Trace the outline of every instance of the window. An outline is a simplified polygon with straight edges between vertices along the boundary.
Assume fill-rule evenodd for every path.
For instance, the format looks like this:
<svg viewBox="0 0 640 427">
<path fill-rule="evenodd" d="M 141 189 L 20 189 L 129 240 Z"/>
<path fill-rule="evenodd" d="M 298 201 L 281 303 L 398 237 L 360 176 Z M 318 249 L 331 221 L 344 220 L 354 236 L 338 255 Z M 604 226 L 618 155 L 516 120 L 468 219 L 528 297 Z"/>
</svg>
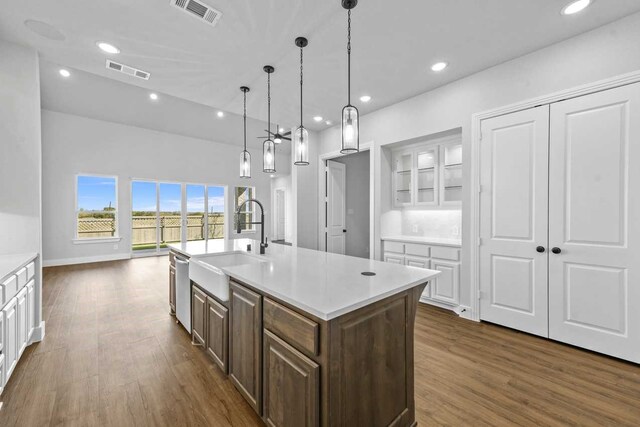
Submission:
<svg viewBox="0 0 640 427">
<path fill-rule="evenodd" d="M 251 232 L 255 231 L 255 226 L 250 222 L 255 222 L 254 213 L 255 204 L 251 203 L 244 205 L 241 210 L 240 218 L 235 220 L 242 219 L 241 228 L 241 232 Z M 255 187 L 236 187 L 235 192 L 235 204 L 234 215 L 240 205 L 247 200 L 255 198 Z"/>
<path fill-rule="evenodd" d="M 114 237 L 118 237 L 117 224 L 117 178 L 115 177 L 78 175 L 76 182 L 76 218 L 77 222 L 76 235 L 77 239 L 97 239 Z"/>
</svg>

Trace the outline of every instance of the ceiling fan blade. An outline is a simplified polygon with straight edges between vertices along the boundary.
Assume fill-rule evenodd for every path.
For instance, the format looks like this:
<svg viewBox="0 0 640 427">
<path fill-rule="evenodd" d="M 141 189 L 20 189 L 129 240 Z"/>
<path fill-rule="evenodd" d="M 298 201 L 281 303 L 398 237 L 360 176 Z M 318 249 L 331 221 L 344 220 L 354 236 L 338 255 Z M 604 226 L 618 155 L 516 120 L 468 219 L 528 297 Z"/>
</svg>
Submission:
<svg viewBox="0 0 640 427">
<path fill-rule="evenodd" d="M 287 136 L 291 134 L 291 131 L 289 131 L 287 132 L 280 135 L 282 136 Z"/>
<path fill-rule="evenodd" d="M 282 137 L 282 139 L 290 141 L 293 139 L 290 138 Z"/>
<path fill-rule="evenodd" d="M 271 137 L 255 137 L 258 139 L 268 139 Z"/>
<path fill-rule="evenodd" d="M 267 132 L 272 135 L 276 135 L 276 133 L 270 131 L 265 129 L 265 132 Z"/>
</svg>

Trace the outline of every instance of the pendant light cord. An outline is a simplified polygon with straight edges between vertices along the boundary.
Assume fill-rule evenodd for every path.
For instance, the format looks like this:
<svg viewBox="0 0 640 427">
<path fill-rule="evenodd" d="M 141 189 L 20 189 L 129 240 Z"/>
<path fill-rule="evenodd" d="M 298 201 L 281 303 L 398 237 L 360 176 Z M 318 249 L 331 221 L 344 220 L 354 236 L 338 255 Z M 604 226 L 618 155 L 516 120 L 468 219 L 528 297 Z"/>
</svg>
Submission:
<svg viewBox="0 0 640 427">
<path fill-rule="evenodd" d="M 271 139 L 271 135 L 270 126 L 271 125 L 270 118 L 270 105 L 271 101 L 270 90 L 270 73 L 267 73 L 268 77 L 268 135 L 267 135 L 269 140 Z"/>
<path fill-rule="evenodd" d="M 301 99 L 300 106 L 300 126 L 302 129 L 303 125 L 303 49 L 301 46 L 300 51 L 300 101 Z"/>
<path fill-rule="evenodd" d="M 348 41 L 347 45 L 348 61 L 348 105 L 351 105 L 350 100 L 350 82 L 351 60 L 351 9 L 349 9 L 348 12 Z"/>
<path fill-rule="evenodd" d="M 243 91 L 244 101 L 243 121 L 244 125 L 244 149 L 245 153 L 247 151 L 246 148 L 246 91 Z"/>
</svg>

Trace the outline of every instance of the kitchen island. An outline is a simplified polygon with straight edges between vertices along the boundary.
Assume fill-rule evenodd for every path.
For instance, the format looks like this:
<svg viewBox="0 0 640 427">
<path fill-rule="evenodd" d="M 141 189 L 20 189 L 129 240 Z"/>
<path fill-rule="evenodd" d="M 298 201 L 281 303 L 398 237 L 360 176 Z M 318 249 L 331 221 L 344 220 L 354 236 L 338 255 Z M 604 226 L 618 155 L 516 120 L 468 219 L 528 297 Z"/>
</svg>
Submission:
<svg viewBox="0 0 640 427">
<path fill-rule="evenodd" d="M 228 289 L 199 283 L 209 281 L 205 274 L 196 275 L 197 281 L 191 279 L 191 333 L 194 344 L 201 345 L 223 371 L 268 426 L 415 426 L 413 346 L 413 331 L 417 304 L 423 289 L 429 281 L 438 275 L 437 271 L 394 265 L 377 261 L 279 245 L 268 246 L 266 255 L 258 255 L 259 242 L 240 239 L 171 245 L 171 264 L 179 255 L 199 270 L 227 278 Z M 175 266 L 170 266 L 170 291 L 175 285 Z"/>
</svg>

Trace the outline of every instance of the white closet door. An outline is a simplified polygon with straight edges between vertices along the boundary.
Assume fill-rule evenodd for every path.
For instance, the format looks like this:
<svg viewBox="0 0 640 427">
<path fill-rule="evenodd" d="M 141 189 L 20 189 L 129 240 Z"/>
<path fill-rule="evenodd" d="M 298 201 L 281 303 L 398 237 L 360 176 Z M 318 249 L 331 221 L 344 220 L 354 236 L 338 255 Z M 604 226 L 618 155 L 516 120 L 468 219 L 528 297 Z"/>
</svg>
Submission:
<svg viewBox="0 0 640 427">
<path fill-rule="evenodd" d="M 562 252 L 550 254 L 549 308 L 550 338 L 640 363 L 640 83 L 614 89 L 553 104 L 551 108 L 549 244 Z"/>
<path fill-rule="evenodd" d="M 547 274 L 548 264 L 547 244 L 548 234 L 548 140 L 549 107 L 543 106 L 482 121 L 481 162 L 481 193 L 480 197 L 481 233 L 480 259 L 481 319 L 542 336 L 548 336 Z M 546 251 L 538 253 L 538 246 Z"/>
<path fill-rule="evenodd" d="M 327 181 L 326 232 L 326 251 L 332 253 L 345 254 L 346 244 L 346 167 L 343 163 L 327 160 Z"/>
</svg>

